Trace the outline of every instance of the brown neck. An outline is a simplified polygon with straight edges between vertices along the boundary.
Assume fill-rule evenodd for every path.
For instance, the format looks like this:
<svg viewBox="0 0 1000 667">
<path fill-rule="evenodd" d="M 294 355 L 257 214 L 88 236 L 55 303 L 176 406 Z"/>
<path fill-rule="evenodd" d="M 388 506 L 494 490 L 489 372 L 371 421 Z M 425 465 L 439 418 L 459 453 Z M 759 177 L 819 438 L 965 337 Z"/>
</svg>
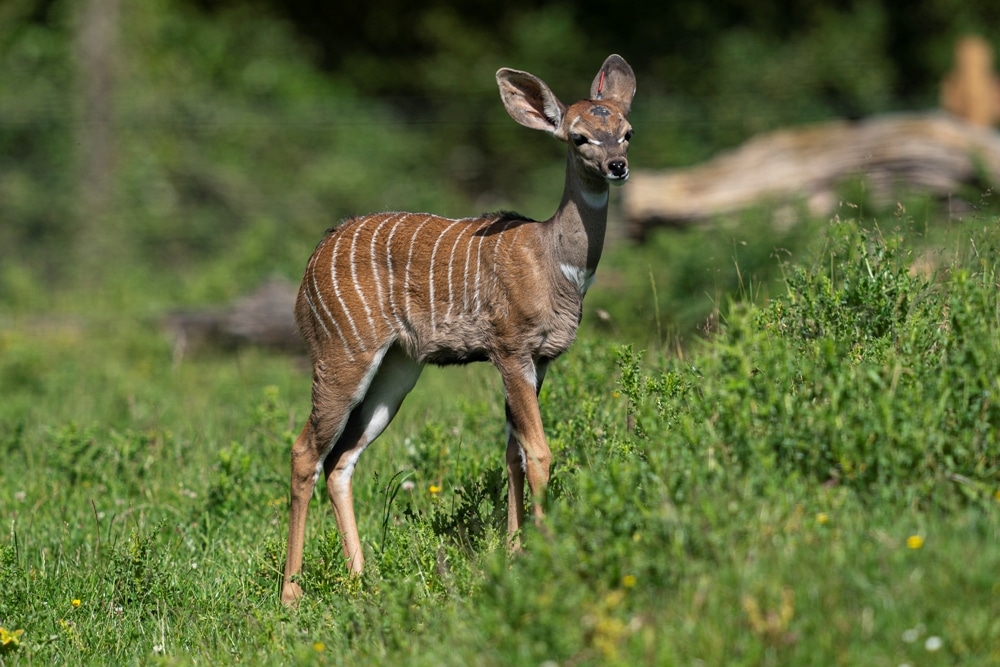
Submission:
<svg viewBox="0 0 1000 667">
<path fill-rule="evenodd" d="M 574 154 L 571 149 L 568 153 L 564 193 L 559 207 L 550 220 L 555 254 L 558 262 L 585 269 L 592 275 L 596 269 L 602 253 L 606 229 L 609 193 L 609 185 L 602 179 L 589 179 L 581 176 Z"/>
</svg>

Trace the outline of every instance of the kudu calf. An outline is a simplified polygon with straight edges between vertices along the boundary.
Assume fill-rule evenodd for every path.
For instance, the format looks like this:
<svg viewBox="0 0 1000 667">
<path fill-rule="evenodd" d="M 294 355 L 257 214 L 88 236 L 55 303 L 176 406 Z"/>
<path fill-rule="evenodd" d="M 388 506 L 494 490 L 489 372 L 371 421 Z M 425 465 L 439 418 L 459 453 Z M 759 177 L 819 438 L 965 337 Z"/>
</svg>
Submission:
<svg viewBox="0 0 1000 667">
<path fill-rule="evenodd" d="M 388 425 L 426 363 L 447 365 L 489 360 L 499 369 L 505 390 L 507 423 L 508 527 L 512 548 L 517 548 L 524 519 L 524 481 L 526 475 L 537 520 L 542 516 L 540 501 L 548 480 L 551 456 L 541 421 L 537 397 L 548 363 L 566 350 L 574 340 L 582 312 L 582 299 L 592 283 L 604 242 L 610 184 L 623 184 L 629 176 L 627 149 L 633 132 L 626 118 L 636 89 L 633 71 L 618 54 L 606 59 L 592 84 L 588 98 L 566 107 L 538 77 L 505 67 L 496 76 L 503 104 L 512 118 L 525 127 L 542 130 L 568 144 L 564 197 L 551 220 L 538 222 L 513 213 L 497 213 L 457 220 L 427 214 L 382 213 L 352 218 L 327 234 L 309 260 L 296 302 L 296 319 L 313 360 L 312 411 L 292 450 L 290 522 L 282 601 L 293 604 L 303 593 L 294 578 L 301 568 L 307 507 L 319 475 L 323 471 L 350 571 L 361 572 L 364 561 L 353 508 L 352 474 L 362 452 Z"/>
</svg>

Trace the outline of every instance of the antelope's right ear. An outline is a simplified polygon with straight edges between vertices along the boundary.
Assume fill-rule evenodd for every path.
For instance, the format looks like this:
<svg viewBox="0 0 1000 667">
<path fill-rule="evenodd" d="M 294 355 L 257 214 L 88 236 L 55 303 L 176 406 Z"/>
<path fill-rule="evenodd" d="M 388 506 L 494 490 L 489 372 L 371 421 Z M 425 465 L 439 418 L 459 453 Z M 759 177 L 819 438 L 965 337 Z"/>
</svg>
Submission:
<svg viewBox="0 0 1000 667">
<path fill-rule="evenodd" d="M 545 131 L 551 134 L 557 134 L 561 124 L 566 108 L 543 81 L 529 73 L 502 67 L 497 73 L 496 77 L 502 101 L 509 115 L 520 124 L 526 127 Z"/>
</svg>

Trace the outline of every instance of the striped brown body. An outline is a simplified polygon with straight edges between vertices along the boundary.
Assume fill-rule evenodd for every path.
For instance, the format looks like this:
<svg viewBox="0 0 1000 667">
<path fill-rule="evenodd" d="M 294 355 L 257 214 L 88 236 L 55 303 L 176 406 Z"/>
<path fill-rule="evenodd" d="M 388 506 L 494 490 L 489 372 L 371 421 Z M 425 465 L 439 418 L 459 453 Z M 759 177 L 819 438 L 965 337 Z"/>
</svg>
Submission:
<svg viewBox="0 0 1000 667">
<path fill-rule="evenodd" d="M 519 548 L 525 510 L 524 485 L 528 481 L 536 523 L 543 519 L 541 499 L 548 481 L 551 455 L 543 430 L 537 399 L 548 363 L 572 345 L 581 316 L 582 300 L 593 279 L 603 247 L 610 184 L 623 184 L 628 178 L 627 147 L 633 131 L 626 119 L 636 87 L 632 70 L 620 56 L 608 56 L 591 85 L 590 97 L 566 107 L 538 77 L 517 70 L 501 69 L 496 77 L 505 109 L 519 124 L 546 132 L 567 144 L 566 177 L 562 201 L 552 218 L 539 222 L 507 212 L 455 220 L 429 214 L 389 212 L 351 218 L 325 236 L 308 262 L 296 303 L 296 319 L 313 361 L 312 411 L 292 449 L 288 550 L 281 598 L 293 604 L 303 593 L 295 579 L 302 566 L 306 512 L 318 476 L 323 473 L 341 535 L 344 556 L 352 573 L 362 571 L 364 558 L 353 509 L 352 474 L 363 452 L 387 427 L 426 363 L 446 365 L 488 360 L 499 370 L 504 386 L 507 425 L 508 529 L 511 550 Z"/>
<path fill-rule="evenodd" d="M 517 328 L 518 347 L 528 347 L 534 359 L 552 359 L 566 350 L 574 339 L 581 312 L 582 298 L 579 288 L 545 260 L 548 244 L 537 241 L 552 229 L 544 224 L 507 212 L 455 220 L 427 214 L 383 213 L 350 219 L 327 235 L 316 249 L 306 269 L 295 310 L 299 327 L 312 349 L 332 342 L 346 363 L 356 363 L 385 347 L 396 343 L 417 363 L 456 364 L 490 360 L 491 351 L 509 328 Z M 531 286 L 532 299 L 524 299 L 526 286 Z"/>
</svg>

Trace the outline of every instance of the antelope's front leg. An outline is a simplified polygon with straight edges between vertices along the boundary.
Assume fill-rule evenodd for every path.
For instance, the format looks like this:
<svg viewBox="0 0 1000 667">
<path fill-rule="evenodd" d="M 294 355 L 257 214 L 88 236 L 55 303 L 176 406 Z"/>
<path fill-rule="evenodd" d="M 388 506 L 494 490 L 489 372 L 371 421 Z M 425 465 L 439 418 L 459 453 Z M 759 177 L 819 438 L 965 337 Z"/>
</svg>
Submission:
<svg viewBox="0 0 1000 667">
<path fill-rule="evenodd" d="M 542 506 L 545 489 L 548 483 L 551 454 L 543 429 L 537 398 L 537 393 L 540 388 L 544 367 L 537 369 L 531 360 L 508 358 L 495 362 L 502 375 L 505 390 L 508 437 L 506 459 L 508 474 L 508 530 L 511 549 L 519 548 L 518 532 L 524 525 L 524 480 L 527 480 L 533 503 L 533 511 L 536 523 L 540 523 L 544 515 Z"/>
</svg>

